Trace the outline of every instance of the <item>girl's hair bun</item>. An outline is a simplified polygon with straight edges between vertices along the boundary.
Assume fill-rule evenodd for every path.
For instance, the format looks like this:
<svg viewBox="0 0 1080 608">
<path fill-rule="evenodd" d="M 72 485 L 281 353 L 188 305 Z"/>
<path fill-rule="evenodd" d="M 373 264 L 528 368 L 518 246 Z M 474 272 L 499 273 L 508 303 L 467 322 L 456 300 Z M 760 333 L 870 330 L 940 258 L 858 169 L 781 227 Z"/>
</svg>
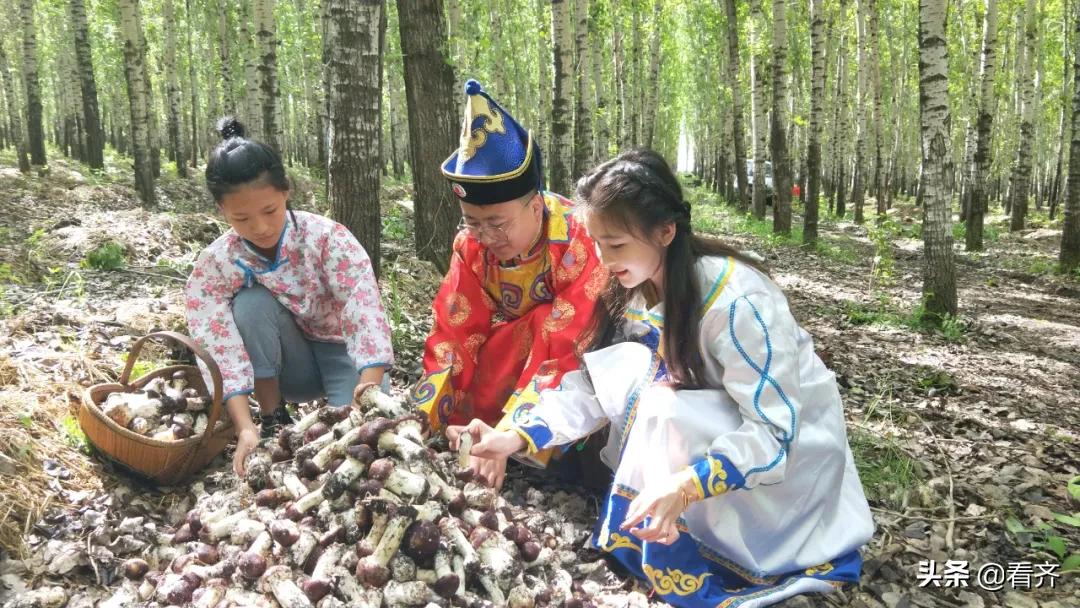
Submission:
<svg viewBox="0 0 1080 608">
<path fill-rule="evenodd" d="M 224 141 L 235 137 L 244 138 L 246 130 L 243 124 L 234 117 L 229 116 L 219 119 L 216 125 L 216 129 Z"/>
</svg>

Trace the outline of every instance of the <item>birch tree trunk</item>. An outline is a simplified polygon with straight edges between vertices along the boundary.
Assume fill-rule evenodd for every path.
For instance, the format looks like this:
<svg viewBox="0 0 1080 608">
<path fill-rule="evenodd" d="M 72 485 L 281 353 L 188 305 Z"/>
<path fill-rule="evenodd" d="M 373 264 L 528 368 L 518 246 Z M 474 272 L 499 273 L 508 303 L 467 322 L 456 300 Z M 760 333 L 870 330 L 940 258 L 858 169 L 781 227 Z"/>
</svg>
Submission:
<svg viewBox="0 0 1080 608">
<path fill-rule="evenodd" d="M 135 185 L 144 206 L 148 208 L 156 207 L 152 162 L 150 157 L 152 149 L 149 115 L 152 107 L 146 75 L 142 27 L 138 0 L 118 0 L 126 80 L 128 88 L 131 130 L 130 136 L 135 175 Z"/>
<path fill-rule="evenodd" d="M 991 161 L 992 125 L 996 102 L 993 87 L 996 69 L 997 15 L 997 0 L 986 0 L 986 9 L 983 26 L 982 57 L 980 71 L 980 86 L 975 148 L 973 159 L 974 169 L 966 225 L 965 243 L 967 251 L 981 251 L 983 247 L 983 237 L 984 219 L 987 209 L 987 186 Z"/>
<path fill-rule="evenodd" d="M 773 169 L 773 232 L 780 234 L 791 234 L 791 204 L 792 174 L 788 156 L 786 125 L 788 120 L 787 95 L 787 53 L 786 0 L 773 0 L 773 63 L 772 67 L 773 91 L 771 125 L 771 145 Z"/>
<path fill-rule="evenodd" d="M 34 0 L 20 0 L 20 14 L 23 31 L 23 57 L 22 68 L 25 91 L 28 142 L 31 161 L 34 165 L 47 165 L 43 126 L 43 113 L 39 75 L 39 60 L 37 52 L 37 38 L 35 29 L 34 8 Z"/>
<path fill-rule="evenodd" d="M 955 272 L 952 250 L 950 191 L 947 182 L 951 173 L 949 100 L 948 95 L 948 66 L 946 28 L 946 0 L 920 0 L 919 62 L 924 220 L 923 230 L 924 250 L 924 272 L 923 295 L 925 310 L 935 317 L 957 314 L 957 298 Z"/>
<path fill-rule="evenodd" d="M 649 77 L 646 86 L 642 111 L 643 119 L 643 141 L 646 148 L 653 148 L 654 135 L 657 113 L 657 94 L 659 86 L 659 72 L 662 58 L 660 45 L 662 30 L 662 18 L 663 0 L 654 0 L 654 7 L 652 20 L 653 28 L 650 46 L 650 68 Z"/>
<path fill-rule="evenodd" d="M 643 26 L 641 16 L 640 0 L 629 0 L 630 8 L 632 12 L 630 71 L 630 78 L 627 82 L 627 94 L 629 105 L 629 126 L 630 130 L 629 139 L 632 146 L 638 146 L 641 142 L 641 95 L 643 84 L 643 65 L 642 61 L 643 43 Z"/>
<path fill-rule="evenodd" d="M 552 48 L 554 75 L 554 91 L 551 118 L 552 145 L 550 159 L 550 189 L 561 194 L 569 193 L 574 143 L 572 129 L 573 110 L 572 101 L 572 41 L 568 0 L 551 0 Z"/>
<path fill-rule="evenodd" d="M 754 167 L 753 171 L 752 206 L 752 215 L 758 219 L 764 219 L 766 210 L 765 171 L 765 148 L 766 144 L 765 121 L 765 110 L 764 69 L 761 63 L 761 57 L 755 50 L 759 48 L 761 32 L 764 25 L 764 17 L 761 6 L 761 0 L 750 0 L 750 21 L 749 25 L 751 90 L 752 139 Z M 745 171 L 745 167 L 737 167 L 736 171 Z"/>
<path fill-rule="evenodd" d="M 628 77 L 623 47 L 621 28 L 620 24 L 616 23 L 613 28 L 613 57 L 619 110 L 617 118 L 617 139 L 620 150 L 627 150 L 633 146 L 630 127 L 631 115 L 627 81 Z"/>
<path fill-rule="evenodd" d="M 190 109 L 191 163 L 192 168 L 197 167 L 200 154 L 200 142 L 201 136 L 205 136 L 199 127 L 200 121 L 200 115 L 198 99 L 199 84 L 196 67 L 197 62 L 193 60 L 188 62 L 188 82 Z M 192 32 L 194 28 L 191 0 L 185 0 L 186 29 L 185 36 L 185 43 L 188 57 L 194 57 L 193 51 Z M 226 87 L 231 86 L 231 80 L 222 81 Z M 235 107 L 230 109 L 230 113 L 236 111 Z"/>
<path fill-rule="evenodd" d="M 254 3 L 263 0 L 243 0 L 242 6 L 243 12 L 240 18 L 240 32 L 245 46 L 244 61 L 244 86 L 246 93 L 244 101 L 246 120 L 254 128 L 249 130 L 248 136 L 264 140 L 264 130 L 262 122 L 259 72 L 258 70 L 259 46 L 257 39 L 252 29 L 255 17 Z"/>
<path fill-rule="evenodd" d="M 732 97 L 731 108 L 732 116 L 731 121 L 733 149 L 737 190 L 736 208 L 741 213 L 746 213 L 749 209 L 749 196 L 746 172 L 746 153 L 742 118 L 743 112 L 742 91 L 739 79 L 740 74 L 738 21 L 735 0 L 725 0 L 725 5 L 727 20 L 727 32 L 728 68 L 727 75 Z M 727 175 L 723 175 L 724 182 L 731 182 Z"/>
<path fill-rule="evenodd" d="M 402 50 L 406 99 L 409 118 L 408 122 L 411 166 L 415 192 L 414 237 L 418 257 L 433 262 L 442 274 L 448 269 L 452 243 L 456 232 L 458 205 L 440 170 L 441 163 L 457 146 L 457 119 L 453 69 L 447 61 L 446 24 L 441 0 L 397 0 Z"/>
<path fill-rule="evenodd" d="M 831 158 L 834 168 L 832 179 L 833 199 L 835 216 L 841 218 L 846 215 L 846 183 L 847 135 L 850 131 L 848 123 L 848 114 L 845 110 L 847 86 L 847 38 L 846 29 L 842 25 L 836 57 L 837 64 L 834 109 L 834 127 L 832 137 L 832 151 Z M 847 0 L 840 0 L 838 22 L 844 24 L 846 20 L 846 11 Z"/>
<path fill-rule="evenodd" d="M 368 254 L 375 272 L 379 275 L 381 223 L 380 203 L 381 155 L 382 54 L 386 25 L 386 17 L 382 0 L 328 0 L 327 44 L 328 60 L 329 153 L 328 192 L 332 217 L 355 235 Z"/>
<path fill-rule="evenodd" d="M 820 138 L 825 86 L 825 48 L 823 6 L 822 0 L 810 0 L 810 26 L 812 67 L 809 130 L 807 150 L 807 186 L 805 194 L 805 211 L 803 237 L 804 243 L 812 244 L 818 239 L 818 217 L 819 207 L 818 194 L 820 187 L 821 167 Z"/>
<path fill-rule="evenodd" d="M 609 153 L 610 131 L 611 118 L 602 70 L 601 51 L 603 47 L 603 39 L 601 33 L 597 27 L 595 17 L 590 13 L 589 28 L 592 40 L 589 48 L 591 55 L 591 65 L 594 97 L 594 130 L 592 163 L 595 164 L 607 159 Z"/>
<path fill-rule="evenodd" d="M 590 53 L 588 48 L 589 24 L 589 0 L 575 0 L 575 18 L 577 25 L 575 40 L 575 63 L 574 68 L 575 86 L 574 149 L 571 179 L 573 183 L 589 169 L 593 157 L 592 134 L 592 109 L 590 105 L 591 97 L 588 87 L 591 82 Z"/>
<path fill-rule="evenodd" d="M 873 97 L 872 118 L 872 134 L 874 146 L 873 152 L 874 156 L 873 173 L 870 185 L 870 189 L 875 197 L 878 216 L 884 216 L 887 210 L 886 204 L 887 200 L 883 187 L 883 157 L 882 153 L 884 134 L 882 112 L 882 95 L 880 77 L 879 27 L 878 23 L 879 15 L 877 0 L 867 0 L 867 42 L 869 47 L 867 53 L 870 70 L 870 80 L 869 89 Z"/>
<path fill-rule="evenodd" d="M 1010 231 L 1018 231 L 1024 229 L 1028 205 L 1032 164 L 1034 89 L 1032 63 L 1036 51 L 1035 47 L 1037 16 L 1034 0 L 1026 0 L 1023 53 L 1024 55 L 1017 81 L 1020 92 L 1020 126 L 1016 153 L 1010 182 L 1010 208 L 1011 212 Z"/>
<path fill-rule="evenodd" d="M 8 114 L 8 127 L 14 141 L 19 168 L 22 173 L 28 173 L 31 168 L 25 136 L 22 123 L 18 97 L 15 91 L 14 77 L 10 70 L 9 63 L 2 42 L 0 42 L 0 79 L 2 83 L 7 106 L 10 110 Z"/>
<path fill-rule="evenodd" d="M 166 39 L 164 65 L 166 74 L 167 126 L 168 137 L 171 154 L 176 165 L 177 173 L 180 177 L 187 177 L 187 171 L 185 160 L 184 142 L 182 137 L 180 120 L 182 113 L 179 82 L 176 63 L 176 19 L 174 7 L 174 0 L 163 0 L 163 17 Z"/>
<path fill-rule="evenodd" d="M 1075 20 L 1073 36 L 1073 91 L 1071 115 L 1071 136 L 1068 168 L 1067 193 L 1063 211 L 1063 229 L 1059 259 L 1062 273 L 1075 273 L 1080 266 L 1080 76 L 1080 13 L 1080 9 L 1070 16 Z"/>
<path fill-rule="evenodd" d="M 866 13 L 868 0 L 857 0 L 856 17 L 857 48 L 858 66 L 856 92 L 856 126 L 855 159 L 852 181 L 851 203 L 854 208 L 854 221 L 860 224 L 864 222 L 865 168 L 867 153 L 867 116 L 868 84 L 870 67 L 867 49 L 868 45 L 866 24 L 867 20 Z"/>
<path fill-rule="evenodd" d="M 283 141 L 281 130 L 281 113 L 280 108 L 276 50 L 277 44 L 274 14 L 275 0 L 255 0 L 255 18 L 259 60 L 258 62 L 260 102 L 263 128 L 263 142 L 280 152 L 284 151 L 282 147 Z"/>
<path fill-rule="evenodd" d="M 221 80 L 223 91 L 222 97 L 223 103 L 223 113 L 231 115 L 237 114 L 240 110 L 237 106 L 231 62 L 232 58 L 230 38 L 235 35 L 229 8 L 228 0 L 215 0 L 217 12 L 217 30 Z"/>
<path fill-rule="evenodd" d="M 83 121 L 83 129 L 85 133 L 86 153 L 86 162 L 92 169 L 103 169 L 104 134 L 101 123 L 96 82 L 93 71 L 92 56 L 84 0 L 69 0 L 69 15 L 74 36 L 74 43 L 81 93 Z"/>
</svg>

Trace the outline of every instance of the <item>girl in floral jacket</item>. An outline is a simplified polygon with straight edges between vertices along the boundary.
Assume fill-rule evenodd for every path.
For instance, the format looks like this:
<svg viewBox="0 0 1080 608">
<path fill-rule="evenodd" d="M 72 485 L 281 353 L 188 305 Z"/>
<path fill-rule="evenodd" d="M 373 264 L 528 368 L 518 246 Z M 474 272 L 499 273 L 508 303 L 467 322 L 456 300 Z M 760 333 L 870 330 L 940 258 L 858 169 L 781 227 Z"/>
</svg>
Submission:
<svg viewBox="0 0 1080 608">
<path fill-rule="evenodd" d="M 244 138 L 244 127 L 232 117 L 220 120 L 218 129 L 224 140 L 213 152 L 206 168 L 206 184 L 231 229 L 201 252 L 186 286 L 185 301 L 187 324 L 194 339 L 212 355 L 222 374 L 224 404 L 238 432 L 233 464 L 236 474 L 244 475 L 246 458 L 260 440 L 250 413 L 249 397 L 253 392 L 262 413 L 262 437 L 271 436 L 278 423 L 290 421 L 283 401 L 305 401 L 325 397 L 332 406 L 348 406 L 357 392 L 385 384 L 385 371 L 393 362 L 390 333 L 369 256 L 347 228 L 323 216 L 287 208 L 290 185 L 279 154 L 265 144 Z"/>
</svg>

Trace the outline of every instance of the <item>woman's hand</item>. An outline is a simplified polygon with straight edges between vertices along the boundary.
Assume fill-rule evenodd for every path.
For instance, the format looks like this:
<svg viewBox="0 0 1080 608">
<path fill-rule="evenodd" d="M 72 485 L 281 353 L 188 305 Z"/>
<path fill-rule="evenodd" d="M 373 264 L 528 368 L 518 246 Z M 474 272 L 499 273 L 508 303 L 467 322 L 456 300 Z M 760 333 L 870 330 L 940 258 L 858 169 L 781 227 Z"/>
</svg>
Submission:
<svg viewBox="0 0 1080 608">
<path fill-rule="evenodd" d="M 500 489 L 504 480 L 507 457 L 525 448 L 524 440 L 513 430 L 497 431 L 479 419 L 475 419 L 465 426 L 450 426 L 445 430 L 451 449 L 458 449 L 458 441 L 462 434 L 468 433 L 472 436 L 474 444 L 470 452 L 470 469 L 487 484 L 496 489 Z"/>
<path fill-rule="evenodd" d="M 631 503 L 628 509 L 621 529 L 627 530 L 642 541 L 672 544 L 678 539 L 679 533 L 676 523 L 678 518 L 685 510 L 691 500 L 698 500 L 700 497 L 690 475 L 682 473 L 675 476 L 668 482 L 645 488 Z M 641 528 L 634 527 L 644 521 L 647 516 L 651 518 L 647 525 Z"/>
<path fill-rule="evenodd" d="M 235 473 L 242 478 L 246 473 L 246 458 L 253 452 L 259 441 L 259 435 L 253 425 L 242 429 L 238 432 L 237 437 L 236 449 L 233 458 L 233 468 Z"/>
</svg>

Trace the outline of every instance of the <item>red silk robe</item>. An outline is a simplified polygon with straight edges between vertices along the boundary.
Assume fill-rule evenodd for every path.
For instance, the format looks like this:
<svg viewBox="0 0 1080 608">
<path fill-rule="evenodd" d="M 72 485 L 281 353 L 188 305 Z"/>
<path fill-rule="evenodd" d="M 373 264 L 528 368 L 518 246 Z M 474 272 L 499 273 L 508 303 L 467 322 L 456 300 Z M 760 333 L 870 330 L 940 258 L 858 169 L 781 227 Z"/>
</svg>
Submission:
<svg viewBox="0 0 1080 608">
<path fill-rule="evenodd" d="M 492 425 L 521 415 L 535 404 L 536 391 L 558 386 L 564 373 L 577 369 L 579 353 L 588 340 L 583 334 L 590 322 L 598 294 L 606 287 L 609 275 L 597 259 L 594 243 L 571 214 L 571 201 L 555 194 L 543 192 L 546 210 L 542 237 L 516 268 L 503 268 L 478 240 L 461 231 L 455 240 L 450 267 L 433 304 L 434 324 L 425 346 L 424 363 L 425 374 L 413 388 L 412 402 L 428 416 L 433 428 L 466 423 L 477 417 Z"/>
</svg>

